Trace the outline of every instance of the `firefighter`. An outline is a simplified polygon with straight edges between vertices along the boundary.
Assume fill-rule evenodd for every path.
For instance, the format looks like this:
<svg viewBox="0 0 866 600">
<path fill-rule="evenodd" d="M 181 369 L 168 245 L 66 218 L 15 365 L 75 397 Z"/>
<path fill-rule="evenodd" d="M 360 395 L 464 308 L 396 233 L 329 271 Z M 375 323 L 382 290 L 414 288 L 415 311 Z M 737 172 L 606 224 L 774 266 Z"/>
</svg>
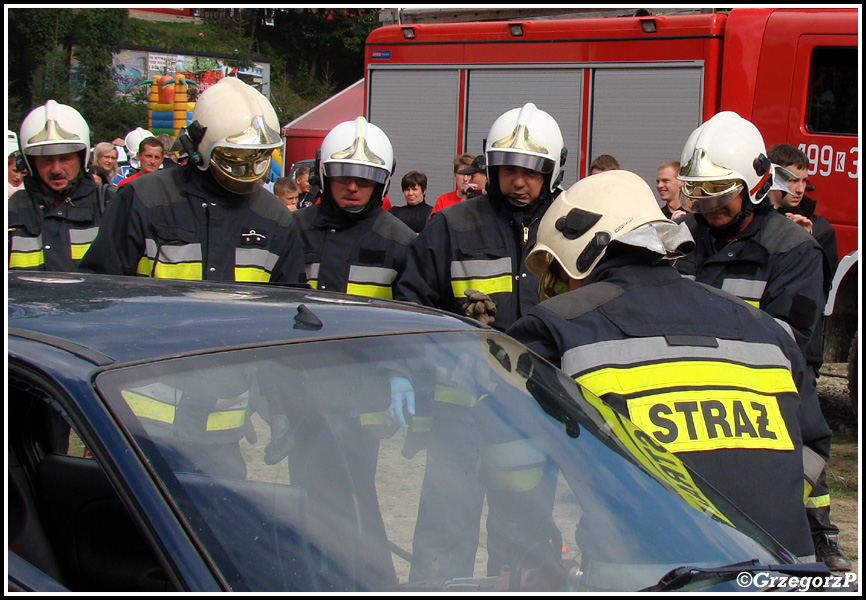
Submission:
<svg viewBox="0 0 866 600">
<path fill-rule="evenodd" d="M 104 208 L 112 193 L 96 183 L 86 172 L 89 159 L 90 131 L 87 123 L 76 109 L 49 99 L 46 104 L 31 111 L 21 125 L 19 142 L 28 173 L 24 180 L 24 189 L 13 194 L 8 200 L 8 231 L 9 269 L 75 271 L 102 223 Z"/>
<path fill-rule="evenodd" d="M 377 126 L 359 117 L 353 121 L 346 121 L 333 128 L 323 140 L 317 167 L 322 192 L 321 203 L 298 211 L 296 217 L 303 241 L 304 259 L 308 281 L 314 288 L 380 298 L 393 298 L 392 285 L 404 266 L 409 247 L 417 235 L 400 220 L 381 208 L 395 165 L 392 147 L 387 135 Z"/>
<path fill-rule="evenodd" d="M 814 555 L 804 505 L 804 445 L 824 459 L 828 458 L 830 431 L 822 417 L 814 388 L 809 386 L 803 358 L 789 334 L 767 315 L 732 295 L 681 277 L 670 263 L 694 246 L 687 228 L 665 218 L 647 184 L 634 173 L 614 170 L 583 179 L 558 198 L 541 223 L 537 245 L 527 260 L 527 267 L 541 278 L 540 296 L 547 298 L 507 332 L 562 369 L 677 455 L 797 556 L 807 559 Z M 817 469 L 809 469 L 809 482 L 817 478 Z"/>
<path fill-rule="evenodd" d="M 566 151 L 559 126 L 549 114 L 530 103 L 502 114 L 493 124 L 487 137 L 485 151 L 488 179 L 487 194 L 466 200 L 433 215 L 410 249 L 406 268 L 395 286 L 395 298 L 441 309 L 462 315 L 467 311 L 503 331 L 537 302 L 537 279 L 524 269 L 524 259 L 534 243 L 537 226 L 552 200 L 563 173 Z"/>
<path fill-rule="evenodd" d="M 819 327 L 831 280 L 830 265 L 820 245 L 806 230 L 773 209 L 769 195 L 773 182 L 773 171 L 761 134 L 752 123 L 733 112 L 721 112 L 691 133 L 683 149 L 678 179 L 682 180 L 681 201 L 688 214 L 684 219 L 695 239 L 696 249 L 676 263 L 677 269 L 685 276 L 732 293 L 771 315 L 792 333 L 807 362 L 817 360 L 809 344 Z M 850 570 L 851 566 L 838 544 L 838 528 L 830 522 L 830 497 L 822 474 L 820 484 L 813 490 L 808 511 L 817 557 L 836 570 Z M 814 372 L 809 375 L 813 386 L 818 373 Z"/>
<path fill-rule="evenodd" d="M 174 279 L 298 283 L 305 282 L 300 238 L 292 215 L 273 194 L 260 189 L 269 172 L 272 150 L 280 146 L 279 124 L 274 110 L 266 98 L 253 88 L 235 78 L 226 78 L 202 92 L 192 116 L 193 122 L 184 133 L 196 156 L 185 168 L 162 170 L 124 185 L 106 215 L 105 225 L 81 264 L 82 271 L 123 275 L 135 275 Z"/>
<path fill-rule="evenodd" d="M 187 134 L 191 161 L 186 167 L 159 171 L 125 184 L 106 213 L 105 224 L 81 264 L 81 271 L 172 279 L 298 283 L 305 282 L 300 236 L 294 218 L 276 197 L 260 188 L 269 171 L 272 150 L 281 144 L 277 116 L 267 99 L 253 88 L 234 78 L 226 78 L 205 90 L 197 102 Z M 244 479 L 245 467 L 237 442 L 251 432 L 249 424 L 249 393 L 234 392 L 224 397 L 219 389 L 166 381 L 163 386 L 137 394 L 131 408 L 141 419 L 156 415 L 166 433 L 161 438 L 176 448 L 178 438 L 185 442 L 174 454 L 173 468 L 188 468 L 180 458 L 184 452 L 199 470 Z M 198 436 L 177 433 L 197 428 Z"/>
</svg>

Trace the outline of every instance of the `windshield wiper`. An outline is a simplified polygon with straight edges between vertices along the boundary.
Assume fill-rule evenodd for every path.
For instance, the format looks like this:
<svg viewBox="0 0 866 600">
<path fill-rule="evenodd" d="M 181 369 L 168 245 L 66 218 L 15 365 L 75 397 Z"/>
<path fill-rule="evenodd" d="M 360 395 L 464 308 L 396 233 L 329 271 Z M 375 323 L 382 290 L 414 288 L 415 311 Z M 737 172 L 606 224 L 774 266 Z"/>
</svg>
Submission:
<svg viewBox="0 0 866 600">
<path fill-rule="evenodd" d="M 658 583 L 640 591 L 668 591 L 680 589 L 689 584 L 702 581 L 720 580 L 741 573 L 772 572 L 798 576 L 828 576 L 832 572 L 822 563 L 771 565 L 760 565 L 757 558 L 752 560 L 714 568 L 706 568 L 690 566 L 684 566 L 671 570 L 660 579 Z"/>
</svg>

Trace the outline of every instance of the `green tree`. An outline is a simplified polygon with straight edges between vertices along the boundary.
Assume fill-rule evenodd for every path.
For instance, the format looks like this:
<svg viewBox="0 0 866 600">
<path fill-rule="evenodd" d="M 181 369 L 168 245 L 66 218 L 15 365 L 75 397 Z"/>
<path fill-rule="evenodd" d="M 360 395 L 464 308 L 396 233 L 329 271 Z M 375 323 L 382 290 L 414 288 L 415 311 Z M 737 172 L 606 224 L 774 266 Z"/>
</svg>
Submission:
<svg viewBox="0 0 866 600">
<path fill-rule="evenodd" d="M 90 125 L 92 142 L 117 136 L 118 117 L 131 113 L 130 107 L 115 98 L 112 74 L 112 56 L 120 50 L 125 39 L 128 14 L 127 9 L 89 9 L 64 8 L 60 9 L 9 9 L 9 55 L 10 105 L 16 108 L 16 114 L 9 113 L 9 126 L 17 129 L 26 112 L 50 99 L 75 107 Z"/>
</svg>

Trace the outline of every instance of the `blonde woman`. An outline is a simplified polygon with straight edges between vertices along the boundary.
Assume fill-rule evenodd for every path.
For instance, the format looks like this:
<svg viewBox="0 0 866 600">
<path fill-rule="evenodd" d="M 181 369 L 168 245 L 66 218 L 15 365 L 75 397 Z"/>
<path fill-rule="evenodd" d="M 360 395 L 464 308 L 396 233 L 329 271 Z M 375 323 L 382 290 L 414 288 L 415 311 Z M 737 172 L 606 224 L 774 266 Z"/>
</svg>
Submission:
<svg viewBox="0 0 866 600">
<path fill-rule="evenodd" d="M 109 177 L 109 182 L 113 182 L 116 178 L 119 172 L 119 168 L 117 163 L 118 155 L 117 148 L 110 142 L 101 142 L 94 147 L 93 154 L 93 163 L 103 168 Z"/>
</svg>

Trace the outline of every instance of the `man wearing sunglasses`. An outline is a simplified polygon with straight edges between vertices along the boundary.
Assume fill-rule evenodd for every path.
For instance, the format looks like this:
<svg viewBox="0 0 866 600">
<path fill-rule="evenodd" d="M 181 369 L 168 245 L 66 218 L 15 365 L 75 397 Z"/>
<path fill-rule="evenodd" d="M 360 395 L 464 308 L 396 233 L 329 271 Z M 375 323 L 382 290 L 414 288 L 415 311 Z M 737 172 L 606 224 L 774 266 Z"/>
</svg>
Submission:
<svg viewBox="0 0 866 600">
<path fill-rule="evenodd" d="M 818 328 L 829 289 L 830 265 L 821 247 L 805 229 L 774 210 L 770 198 L 776 172 L 767 154 L 762 136 L 755 125 L 733 112 L 726 111 L 715 115 L 691 134 L 683 150 L 678 178 L 682 181 L 681 202 L 688 214 L 684 217 L 697 245 L 689 255 L 677 261 L 676 266 L 683 275 L 729 292 L 770 314 L 792 334 L 808 363 L 810 356 L 810 341 Z M 817 558 L 836 570 L 850 570 L 851 564 L 838 546 L 838 529 L 829 522 L 830 498 L 823 474 L 808 499 L 807 510 Z M 814 385 L 818 373 L 812 371 L 808 385 Z"/>
<path fill-rule="evenodd" d="M 279 121 L 271 104 L 259 91 L 231 76 L 210 87 L 201 94 L 192 116 L 193 123 L 177 137 L 190 156 L 189 164 L 182 168 L 162 170 L 126 183 L 106 211 L 105 223 L 81 263 L 81 271 L 175 279 L 261 282 L 304 283 L 303 254 L 298 229 L 291 214 L 275 196 L 261 187 L 269 175 L 272 150 L 282 146 Z"/>
</svg>

